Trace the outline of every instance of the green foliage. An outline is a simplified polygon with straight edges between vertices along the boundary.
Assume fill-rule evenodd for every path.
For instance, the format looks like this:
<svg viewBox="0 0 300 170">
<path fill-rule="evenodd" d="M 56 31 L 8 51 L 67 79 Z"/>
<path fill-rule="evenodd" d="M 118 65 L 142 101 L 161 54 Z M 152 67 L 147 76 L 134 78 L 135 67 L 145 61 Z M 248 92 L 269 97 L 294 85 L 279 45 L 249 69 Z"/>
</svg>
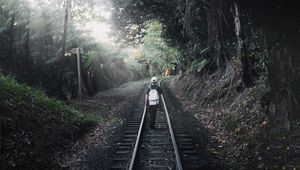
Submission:
<svg viewBox="0 0 300 170">
<path fill-rule="evenodd" d="M 191 69 L 194 71 L 199 73 L 200 72 L 206 67 L 208 63 L 207 59 L 202 59 L 204 60 L 197 60 L 193 61 L 192 66 L 191 64 Z"/>
<path fill-rule="evenodd" d="M 54 167 L 54 162 L 55 158 L 54 154 L 57 150 L 61 150 L 66 147 L 85 132 L 98 123 L 102 121 L 100 117 L 85 115 L 81 113 L 72 107 L 54 99 L 47 97 L 42 91 L 33 89 L 25 85 L 17 83 L 12 77 L 3 76 L 0 72 L 0 94 L 1 122 L 1 137 L 2 153 L 0 156 L 1 164 L 1 168 L 8 169 L 25 167 L 29 169 L 34 169 L 39 166 L 39 169 L 49 169 Z"/>
<path fill-rule="evenodd" d="M 178 54 L 178 50 L 175 48 L 170 46 L 167 42 L 162 36 L 163 30 L 163 26 L 161 22 L 157 20 L 152 20 L 147 22 L 147 25 L 146 34 L 143 39 L 142 53 L 139 59 L 140 60 L 144 61 L 149 64 L 151 68 L 150 73 L 151 75 L 159 74 L 163 67 L 166 66 L 172 62 L 176 62 L 176 57 Z"/>
<path fill-rule="evenodd" d="M 261 42 L 260 38 L 258 34 L 259 33 L 251 33 L 254 34 L 248 37 L 247 37 L 244 43 L 248 44 L 247 45 L 247 50 L 249 55 L 249 59 L 250 59 L 254 66 L 254 69 L 261 74 L 266 74 L 267 72 L 267 67 L 269 60 L 266 55 L 266 51 L 265 50 L 259 42 Z"/>
<path fill-rule="evenodd" d="M 236 119 L 233 115 L 229 115 L 231 116 L 227 116 L 224 121 L 225 125 L 225 129 L 228 131 L 233 131 L 237 128 L 239 127 L 238 121 Z"/>
<path fill-rule="evenodd" d="M 56 115 L 62 114 L 64 119 L 66 118 L 72 121 L 83 121 L 86 119 L 92 120 L 87 116 L 82 114 L 73 108 L 57 100 L 48 97 L 40 90 L 35 90 L 30 87 L 23 84 L 17 83 L 13 78 L 5 76 L 0 73 L 0 95 L 3 100 L 4 98 L 2 105 L 5 107 L 12 107 L 15 109 L 26 109 L 22 111 L 34 109 Z M 94 124 L 96 121 L 90 123 Z"/>
<path fill-rule="evenodd" d="M 13 16 L 16 17 L 17 20 L 22 21 L 29 18 L 30 12 L 28 7 L 29 5 L 27 1 L 19 0 L 2 0 L 0 3 L 2 10 L 8 12 L 9 16 Z M 3 26 L 1 21 L 0 27 L 1 26 Z M 19 22 L 18 24 L 20 24 Z"/>
<path fill-rule="evenodd" d="M 0 57 L 1 61 L 0 66 L 4 73 L 14 75 L 18 81 L 24 82 L 36 87 L 41 88 L 49 95 L 63 99 L 67 96 L 73 98 L 77 96 L 76 92 L 77 84 L 77 74 L 76 55 L 69 52 L 74 48 L 81 47 L 85 53 L 82 56 L 82 68 L 83 86 L 89 94 L 94 94 L 99 90 L 103 90 L 112 87 L 128 80 L 128 75 L 136 75 L 127 72 L 136 72 L 135 65 L 131 65 L 129 71 L 126 67 L 126 63 L 122 62 L 125 55 L 118 49 L 107 45 L 98 43 L 84 27 L 90 21 L 103 21 L 103 17 L 96 13 L 94 6 L 96 2 L 93 0 L 70 0 L 69 17 L 67 32 L 66 49 L 67 56 L 62 58 L 62 49 L 65 9 L 65 1 L 57 0 L 24 0 L 5 0 L 0 2 L 0 39 L 0 46 L 4 48 L 0 50 Z"/>
</svg>

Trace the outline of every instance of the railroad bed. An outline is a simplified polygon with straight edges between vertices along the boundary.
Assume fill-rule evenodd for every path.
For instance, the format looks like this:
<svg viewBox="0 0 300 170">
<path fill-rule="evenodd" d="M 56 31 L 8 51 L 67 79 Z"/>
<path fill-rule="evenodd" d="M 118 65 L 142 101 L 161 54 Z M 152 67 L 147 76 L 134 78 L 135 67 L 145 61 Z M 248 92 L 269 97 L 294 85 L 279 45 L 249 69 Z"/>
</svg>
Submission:
<svg viewBox="0 0 300 170">
<path fill-rule="evenodd" d="M 195 150 L 192 138 L 189 136 L 184 127 L 171 120 L 163 95 L 161 95 L 162 101 L 163 111 L 158 111 L 155 124 L 155 130 L 149 128 L 149 118 L 146 112 L 146 108 L 137 108 L 129 120 L 127 120 L 125 133 L 122 141 L 118 143 L 117 150 L 114 155 L 111 169 L 121 170 L 130 169 L 146 170 L 153 169 L 167 170 L 180 169 L 200 169 L 202 164 L 199 154 Z M 144 93 L 140 100 L 140 104 L 142 105 L 144 101 Z"/>
</svg>

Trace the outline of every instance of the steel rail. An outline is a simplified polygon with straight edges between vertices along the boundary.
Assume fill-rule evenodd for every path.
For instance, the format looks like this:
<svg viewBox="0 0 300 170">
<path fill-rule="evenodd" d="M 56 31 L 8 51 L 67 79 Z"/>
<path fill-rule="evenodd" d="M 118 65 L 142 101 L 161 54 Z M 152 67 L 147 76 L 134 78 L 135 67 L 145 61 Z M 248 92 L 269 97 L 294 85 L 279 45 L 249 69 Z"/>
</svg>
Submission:
<svg viewBox="0 0 300 170">
<path fill-rule="evenodd" d="M 165 112 L 166 116 L 169 129 L 171 136 L 174 149 L 175 152 L 176 162 L 178 170 L 183 170 L 181 161 L 180 156 L 176 142 L 173 130 L 169 116 L 169 115 L 165 102 L 163 95 L 161 93 L 161 98 L 164 105 Z"/>
<path fill-rule="evenodd" d="M 174 150 L 175 154 L 176 160 L 177 169 L 179 170 L 183 170 L 181 161 L 178 149 L 175 138 L 173 130 L 169 116 L 169 115 L 164 98 L 162 94 L 161 95 L 161 99 L 164 106 L 164 108 L 170 133 Z M 130 163 L 129 170 L 133 170 L 137 153 L 138 152 L 138 148 L 140 141 L 142 131 L 145 119 L 146 111 L 147 109 L 145 105 L 144 108 L 144 109 L 141 122 L 140 124 L 138 133 L 135 145 L 132 156 Z M 161 85 L 161 81 L 159 81 L 159 86 Z"/>
<path fill-rule="evenodd" d="M 145 104 L 144 109 L 141 122 L 140 124 L 138 133 L 135 145 L 132 156 L 130 163 L 129 170 L 133 170 L 135 162 L 136 157 L 138 150 L 138 148 L 140 140 L 143 127 L 146 113 L 147 107 L 146 109 L 146 105 Z M 159 81 L 159 87 L 161 82 L 162 81 Z"/>
<path fill-rule="evenodd" d="M 144 109 L 142 118 L 138 133 L 135 145 L 132 156 L 130 163 L 129 170 L 133 170 L 134 166 L 137 153 L 140 140 L 142 131 L 145 118 L 146 110 L 146 106 L 144 106 Z"/>
<path fill-rule="evenodd" d="M 164 98 L 164 97 L 161 93 L 161 98 L 163 103 L 165 112 L 168 125 L 171 137 L 174 150 L 176 159 L 176 162 L 178 170 L 183 170 L 181 161 L 179 152 L 176 141 L 175 137 L 171 123 L 168 111 L 166 105 Z M 159 86 L 161 86 L 161 80 L 159 83 Z"/>
</svg>

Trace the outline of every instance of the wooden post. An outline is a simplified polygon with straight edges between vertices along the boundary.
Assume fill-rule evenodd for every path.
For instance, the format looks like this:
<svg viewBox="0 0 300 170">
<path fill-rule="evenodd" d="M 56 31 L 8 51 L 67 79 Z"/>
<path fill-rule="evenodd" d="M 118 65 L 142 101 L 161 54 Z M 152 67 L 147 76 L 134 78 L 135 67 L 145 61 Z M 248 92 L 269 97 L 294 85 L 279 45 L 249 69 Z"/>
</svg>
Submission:
<svg viewBox="0 0 300 170">
<path fill-rule="evenodd" d="M 81 99 L 81 94 L 82 96 L 81 91 L 81 75 L 80 60 L 80 48 L 76 48 L 77 58 L 77 64 L 78 78 L 78 98 Z"/>
</svg>

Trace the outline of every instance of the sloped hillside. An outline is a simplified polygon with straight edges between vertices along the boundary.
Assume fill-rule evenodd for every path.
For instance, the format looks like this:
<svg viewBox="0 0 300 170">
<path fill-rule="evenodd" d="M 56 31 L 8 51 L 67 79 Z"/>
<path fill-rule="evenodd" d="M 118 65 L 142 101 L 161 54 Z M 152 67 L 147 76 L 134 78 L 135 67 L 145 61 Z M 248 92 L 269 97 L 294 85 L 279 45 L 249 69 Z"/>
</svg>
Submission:
<svg viewBox="0 0 300 170">
<path fill-rule="evenodd" d="M 38 90 L 35 90 L 25 85 L 17 83 L 14 79 L 0 74 L 0 102 L 1 124 L 0 147 L 1 152 L 0 159 L 1 169 L 51 169 L 56 166 L 54 163 L 55 158 L 59 153 L 62 150 L 75 139 L 81 135 L 92 126 L 96 124 L 98 121 L 90 116 L 85 116 L 75 109 L 65 104 L 54 99 L 49 98 L 42 92 Z"/>
<path fill-rule="evenodd" d="M 277 124 L 275 128 L 271 123 L 274 113 L 274 107 L 270 93 L 270 89 L 267 85 L 267 81 L 263 78 L 259 79 L 252 87 L 248 88 L 244 87 L 241 80 L 241 75 L 229 66 L 226 71 L 213 74 L 206 74 L 196 75 L 188 72 L 169 81 L 171 90 L 182 103 L 185 109 L 185 114 L 191 114 L 199 123 L 199 127 L 204 126 L 214 142 L 208 143 L 207 149 L 212 153 L 217 154 L 220 159 L 229 166 L 238 169 L 267 169 L 290 168 L 295 168 L 299 166 L 299 157 L 295 154 L 299 152 L 296 144 L 299 140 L 299 136 L 296 129 L 300 128 L 298 123 L 290 127 L 293 131 L 287 132 L 282 130 L 282 124 Z"/>
</svg>

